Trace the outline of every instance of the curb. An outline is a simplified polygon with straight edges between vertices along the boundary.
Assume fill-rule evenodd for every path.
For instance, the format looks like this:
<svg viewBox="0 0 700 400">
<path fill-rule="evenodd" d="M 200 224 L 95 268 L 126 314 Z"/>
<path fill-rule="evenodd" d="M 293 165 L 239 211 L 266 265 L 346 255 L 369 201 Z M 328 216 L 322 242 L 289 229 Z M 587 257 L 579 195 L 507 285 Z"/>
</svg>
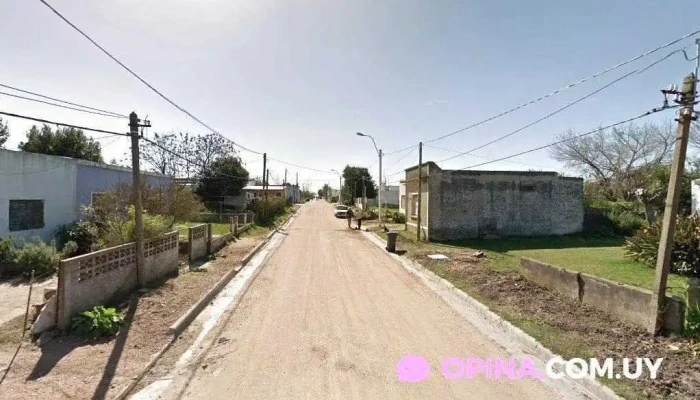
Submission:
<svg viewBox="0 0 700 400">
<path fill-rule="evenodd" d="M 224 275 L 205 295 L 174 323 L 169 328 L 169 334 L 178 335 L 184 331 L 189 325 L 214 298 L 233 278 L 242 268 L 263 246 L 267 244 L 274 234 L 277 233 L 277 229 L 272 230 L 263 241 L 257 245 L 248 253 L 243 257 L 238 265 Z M 295 211 L 285 219 L 280 226 L 285 225 L 295 213 Z M 253 224 L 249 224 L 245 226 L 247 230 Z"/>
<path fill-rule="evenodd" d="M 150 360 L 138 374 L 132 378 L 128 386 L 123 389 L 115 398 L 115 400 L 124 400 L 167 351 L 176 341 L 179 334 L 186 329 L 189 325 L 213 299 L 230 281 L 252 258 L 256 254 L 266 245 L 277 230 L 275 228 L 262 242 L 257 245 L 242 258 L 239 264 L 220 279 L 215 286 L 172 325 L 170 326 L 169 331 L 173 336 L 157 353 L 152 356 Z M 292 217 L 296 215 L 296 209 L 285 220 L 281 225 L 287 224 Z M 254 279 L 253 277 L 241 293 L 241 298 L 247 291 L 249 286 Z"/>
<path fill-rule="evenodd" d="M 529 351 L 541 360 L 546 360 L 561 357 L 551 351 L 525 332 L 493 312 L 486 306 L 470 296 L 450 282 L 440 277 L 416 261 L 403 258 L 397 254 L 387 253 L 393 258 L 409 273 L 417 275 L 422 279 L 425 286 L 446 301 L 450 307 L 453 307 L 441 293 L 426 284 L 425 279 L 440 287 L 444 291 L 454 296 L 485 321 L 494 329 L 506 334 L 508 339 L 512 340 L 515 344 L 520 346 L 520 351 Z M 569 381 L 580 388 L 584 395 L 593 395 L 602 400 L 623 400 L 616 393 L 596 380 L 589 378 Z M 368 233 L 362 232 L 370 241 L 385 251 L 386 242 L 374 232 Z M 465 318 L 479 330 L 479 323 L 474 321 L 472 317 Z M 489 337 L 501 346 L 507 347 L 493 337 Z"/>
</svg>

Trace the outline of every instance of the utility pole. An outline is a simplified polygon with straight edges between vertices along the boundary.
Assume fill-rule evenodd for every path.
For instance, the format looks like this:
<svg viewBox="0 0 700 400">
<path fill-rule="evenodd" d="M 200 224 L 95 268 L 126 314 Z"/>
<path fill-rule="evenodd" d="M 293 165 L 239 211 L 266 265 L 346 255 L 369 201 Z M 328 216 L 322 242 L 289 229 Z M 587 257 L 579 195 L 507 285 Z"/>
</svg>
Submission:
<svg viewBox="0 0 700 400">
<path fill-rule="evenodd" d="M 287 182 L 287 170 L 285 167 L 285 172 L 283 186 L 286 186 Z"/>
<path fill-rule="evenodd" d="M 378 201 L 378 205 L 379 221 L 378 221 L 380 228 L 382 225 L 382 162 L 383 154 L 381 149 L 378 150 L 379 160 L 379 186 Z"/>
<path fill-rule="evenodd" d="M 267 165 L 266 167 L 267 160 L 266 153 L 263 153 L 263 169 L 262 180 L 263 192 L 265 191 L 266 181 L 266 177 Z"/>
<path fill-rule="evenodd" d="M 366 189 L 365 180 L 363 175 L 362 178 L 362 188 L 363 192 L 362 199 L 362 206 L 363 210 L 366 210 L 367 206 Z"/>
<path fill-rule="evenodd" d="M 265 180 L 266 184 L 264 191 L 265 201 L 267 201 L 268 195 L 267 190 L 269 186 L 269 170 L 268 168 L 266 172 L 266 176 Z"/>
<path fill-rule="evenodd" d="M 141 192 L 139 140 L 139 135 L 138 128 L 142 126 L 147 128 L 151 124 L 146 120 L 143 125 L 139 124 L 140 120 L 134 111 L 129 115 L 130 122 L 129 124 L 130 128 L 132 159 L 132 185 L 135 214 L 135 231 L 136 253 L 137 277 L 137 282 L 142 287 L 145 283 L 143 230 L 143 216 Z"/>
<path fill-rule="evenodd" d="M 676 97 L 676 101 L 683 106 L 679 112 L 677 134 L 665 207 L 656 265 L 656 272 L 650 308 L 651 313 L 648 331 L 653 334 L 658 333 L 662 327 L 664 310 L 666 306 L 666 294 L 667 280 L 670 269 L 679 200 L 690 127 L 692 121 L 696 119 L 693 114 L 696 91 L 696 74 L 690 74 L 684 78 L 682 91 L 670 89 L 661 91 L 666 96 L 673 93 Z M 700 57 L 700 41 L 696 41 L 698 48 L 698 54 Z M 699 57 L 696 73 L 700 64 Z"/>
<path fill-rule="evenodd" d="M 418 188 L 417 221 L 417 240 L 420 241 L 421 239 L 421 220 L 422 198 L 422 154 L 423 144 L 421 141 L 419 144 L 419 153 L 418 176 Z"/>
</svg>

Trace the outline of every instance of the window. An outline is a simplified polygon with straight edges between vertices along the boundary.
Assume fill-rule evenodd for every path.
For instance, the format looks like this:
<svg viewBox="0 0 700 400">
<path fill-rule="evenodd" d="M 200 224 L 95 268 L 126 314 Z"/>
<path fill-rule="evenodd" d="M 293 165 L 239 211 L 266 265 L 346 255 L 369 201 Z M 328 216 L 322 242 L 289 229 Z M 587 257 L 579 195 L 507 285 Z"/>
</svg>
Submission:
<svg viewBox="0 0 700 400">
<path fill-rule="evenodd" d="M 411 198 L 412 198 L 411 216 L 413 217 L 417 217 L 418 203 L 418 194 L 412 194 Z"/>
<path fill-rule="evenodd" d="M 20 231 L 34 229 L 40 229 L 44 227 L 44 200 L 9 200 L 9 231 Z"/>
<path fill-rule="evenodd" d="M 279 191 L 277 194 L 277 197 L 281 197 L 281 193 Z"/>
</svg>

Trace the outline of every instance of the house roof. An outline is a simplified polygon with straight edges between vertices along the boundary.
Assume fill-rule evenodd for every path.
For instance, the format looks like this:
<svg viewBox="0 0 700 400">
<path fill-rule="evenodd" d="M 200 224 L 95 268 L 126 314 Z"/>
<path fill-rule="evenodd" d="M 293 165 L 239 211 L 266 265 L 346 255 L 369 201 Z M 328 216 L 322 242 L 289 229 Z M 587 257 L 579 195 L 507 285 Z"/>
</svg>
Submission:
<svg viewBox="0 0 700 400">
<path fill-rule="evenodd" d="M 423 162 L 423 166 L 427 166 L 431 168 L 429 169 L 437 169 L 439 172 L 441 169 L 436 163 L 431 161 L 426 161 L 428 162 Z M 415 165 L 405 169 L 406 172 L 411 171 L 418 168 L 418 164 Z"/>
<path fill-rule="evenodd" d="M 42 158 L 56 162 L 57 167 L 60 163 L 71 164 L 76 164 L 109 170 L 114 170 L 128 172 L 132 172 L 131 168 L 124 167 L 103 163 L 94 162 L 86 160 L 62 156 L 58 156 L 27 152 L 16 150 L 0 149 L 0 153 L 3 152 L 11 153 L 15 155 L 19 155 L 26 159 L 35 158 L 33 159 Z M 155 172 L 142 170 L 140 174 L 145 175 L 164 177 L 171 177 L 170 175 L 166 175 Z"/>
</svg>

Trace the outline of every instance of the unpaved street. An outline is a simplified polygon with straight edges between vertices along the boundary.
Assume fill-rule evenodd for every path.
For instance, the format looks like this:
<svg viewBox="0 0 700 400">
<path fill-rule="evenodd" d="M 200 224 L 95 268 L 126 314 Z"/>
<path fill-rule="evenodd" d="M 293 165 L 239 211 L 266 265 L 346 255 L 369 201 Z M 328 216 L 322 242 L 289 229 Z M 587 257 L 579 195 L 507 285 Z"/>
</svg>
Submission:
<svg viewBox="0 0 700 400">
<path fill-rule="evenodd" d="M 297 218 L 287 230 L 288 236 L 271 257 L 234 312 L 212 350 L 183 394 L 188 399 L 515 399 L 555 399 L 561 396 L 543 383 L 529 379 L 517 380 L 464 379 L 449 381 L 440 374 L 440 362 L 449 357 L 508 358 L 507 354 L 473 327 L 414 277 L 406 272 L 380 249 L 372 244 L 357 231 L 348 231 L 345 220 L 333 219 L 331 206 L 324 202 L 315 202 L 302 207 Z M 419 383 L 398 382 L 395 366 L 401 357 L 408 354 L 420 355 L 431 363 L 430 377 Z"/>
</svg>

